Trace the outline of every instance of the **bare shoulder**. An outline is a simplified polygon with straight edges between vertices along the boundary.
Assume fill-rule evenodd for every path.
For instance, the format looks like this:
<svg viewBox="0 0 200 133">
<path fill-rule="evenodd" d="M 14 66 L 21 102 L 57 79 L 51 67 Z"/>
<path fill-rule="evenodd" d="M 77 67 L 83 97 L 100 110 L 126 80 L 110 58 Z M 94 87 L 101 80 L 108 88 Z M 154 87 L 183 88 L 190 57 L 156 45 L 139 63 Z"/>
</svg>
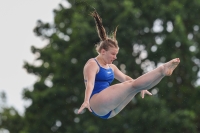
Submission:
<svg viewBox="0 0 200 133">
<path fill-rule="evenodd" d="M 92 58 L 90 59 L 86 62 L 85 67 L 87 66 L 91 66 L 92 64 L 92 66 L 95 65 L 96 65 L 96 61 Z"/>
<path fill-rule="evenodd" d="M 98 68 L 98 66 L 96 62 L 92 57 L 91 59 L 89 59 L 86 63 L 84 67 L 84 71 L 86 69 L 91 69 L 89 70 L 93 69 L 93 70 Z"/>
<path fill-rule="evenodd" d="M 97 64 L 95 60 L 93 59 L 89 59 L 86 63 L 83 70 L 84 78 L 85 79 L 89 81 L 90 80 L 91 82 L 91 78 L 93 80 L 95 76 L 98 71 L 98 69 L 99 69 Z"/>
</svg>

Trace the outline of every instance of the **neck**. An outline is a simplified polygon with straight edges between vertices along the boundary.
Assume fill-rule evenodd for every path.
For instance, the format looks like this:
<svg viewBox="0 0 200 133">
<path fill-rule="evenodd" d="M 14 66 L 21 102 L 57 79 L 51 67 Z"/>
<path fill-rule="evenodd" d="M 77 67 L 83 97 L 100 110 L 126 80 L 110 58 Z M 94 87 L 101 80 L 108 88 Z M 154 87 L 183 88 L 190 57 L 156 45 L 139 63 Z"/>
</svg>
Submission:
<svg viewBox="0 0 200 133">
<path fill-rule="evenodd" d="M 108 65 L 107 64 L 105 60 L 104 60 L 99 54 L 96 58 L 99 63 L 104 66 Z"/>
</svg>

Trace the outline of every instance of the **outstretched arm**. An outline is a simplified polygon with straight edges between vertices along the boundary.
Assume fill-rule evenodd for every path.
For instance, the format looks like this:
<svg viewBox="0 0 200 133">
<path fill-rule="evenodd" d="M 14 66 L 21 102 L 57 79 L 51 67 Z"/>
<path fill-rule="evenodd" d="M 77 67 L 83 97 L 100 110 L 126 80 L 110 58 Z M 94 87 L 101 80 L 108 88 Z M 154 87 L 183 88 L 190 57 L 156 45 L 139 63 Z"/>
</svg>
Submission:
<svg viewBox="0 0 200 133">
<path fill-rule="evenodd" d="M 114 64 L 111 64 L 111 66 L 114 72 L 115 79 L 116 79 L 121 82 L 124 82 L 130 80 L 135 80 L 133 79 L 129 76 L 120 71 Z"/>
<path fill-rule="evenodd" d="M 129 76 L 123 73 L 113 64 L 111 65 L 114 71 L 114 73 L 115 77 L 118 81 L 123 82 L 130 80 L 135 80 L 133 79 Z M 141 93 L 141 97 L 144 98 L 145 94 L 152 95 L 148 90 L 142 90 Z"/>
<path fill-rule="evenodd" d="M 96 64 L 96 62 L 91 62 L 93 61 L 89 62 L 85 65 L 84 70 L 84 78 L 86 90 L 85 91 L 85 96 L 84 101 L 82 105 L 78 111 L 78 114 L 80 114 L 84 108 L 88 108 L 89 111 L 92 112 L 90 108 L 90 104 L 89 103 L 90 97 L 94 87 L 94 84 L 95 76 L 97 72 L 98 68 Z"/>
</svg>

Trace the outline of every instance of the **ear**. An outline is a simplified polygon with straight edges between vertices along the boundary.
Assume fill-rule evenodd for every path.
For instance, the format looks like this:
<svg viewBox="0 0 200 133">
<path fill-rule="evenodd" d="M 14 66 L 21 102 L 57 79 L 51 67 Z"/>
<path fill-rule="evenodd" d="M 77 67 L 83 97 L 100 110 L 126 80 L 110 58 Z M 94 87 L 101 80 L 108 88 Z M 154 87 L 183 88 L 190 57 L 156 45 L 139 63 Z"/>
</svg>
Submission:
<svg viewBox="0 0 200 133">
<path fill-rule="evenodd" d="M 101 52 L 103 55 L 107 52 L 106 51 L 105 49 L 102 49 Z"/>
</svg>

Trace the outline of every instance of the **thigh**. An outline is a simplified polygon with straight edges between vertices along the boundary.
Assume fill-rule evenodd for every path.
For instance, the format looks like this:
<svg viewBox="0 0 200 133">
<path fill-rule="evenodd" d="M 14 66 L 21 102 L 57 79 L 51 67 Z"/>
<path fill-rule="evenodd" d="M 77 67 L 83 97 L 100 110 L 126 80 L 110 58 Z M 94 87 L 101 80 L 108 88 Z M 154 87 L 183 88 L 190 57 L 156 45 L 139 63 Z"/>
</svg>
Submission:
<svg viewBox="0 0 200 133">
<path fill-rule="evenodd" d="M 131 94 L 135 95 L 134 94 L 138 93 L 138 89 L 134 89 L 133 86 L 133 84 L 134 80 L 130 80 L 125 82 L 113 85 L 94 95 L 92 97 L 90 100 L 90 105 L 93 110 L 98 114 L 103 115 L 116 108 Z M 135 93 L 134 92 L 135 90 Z"/>
</svg>

